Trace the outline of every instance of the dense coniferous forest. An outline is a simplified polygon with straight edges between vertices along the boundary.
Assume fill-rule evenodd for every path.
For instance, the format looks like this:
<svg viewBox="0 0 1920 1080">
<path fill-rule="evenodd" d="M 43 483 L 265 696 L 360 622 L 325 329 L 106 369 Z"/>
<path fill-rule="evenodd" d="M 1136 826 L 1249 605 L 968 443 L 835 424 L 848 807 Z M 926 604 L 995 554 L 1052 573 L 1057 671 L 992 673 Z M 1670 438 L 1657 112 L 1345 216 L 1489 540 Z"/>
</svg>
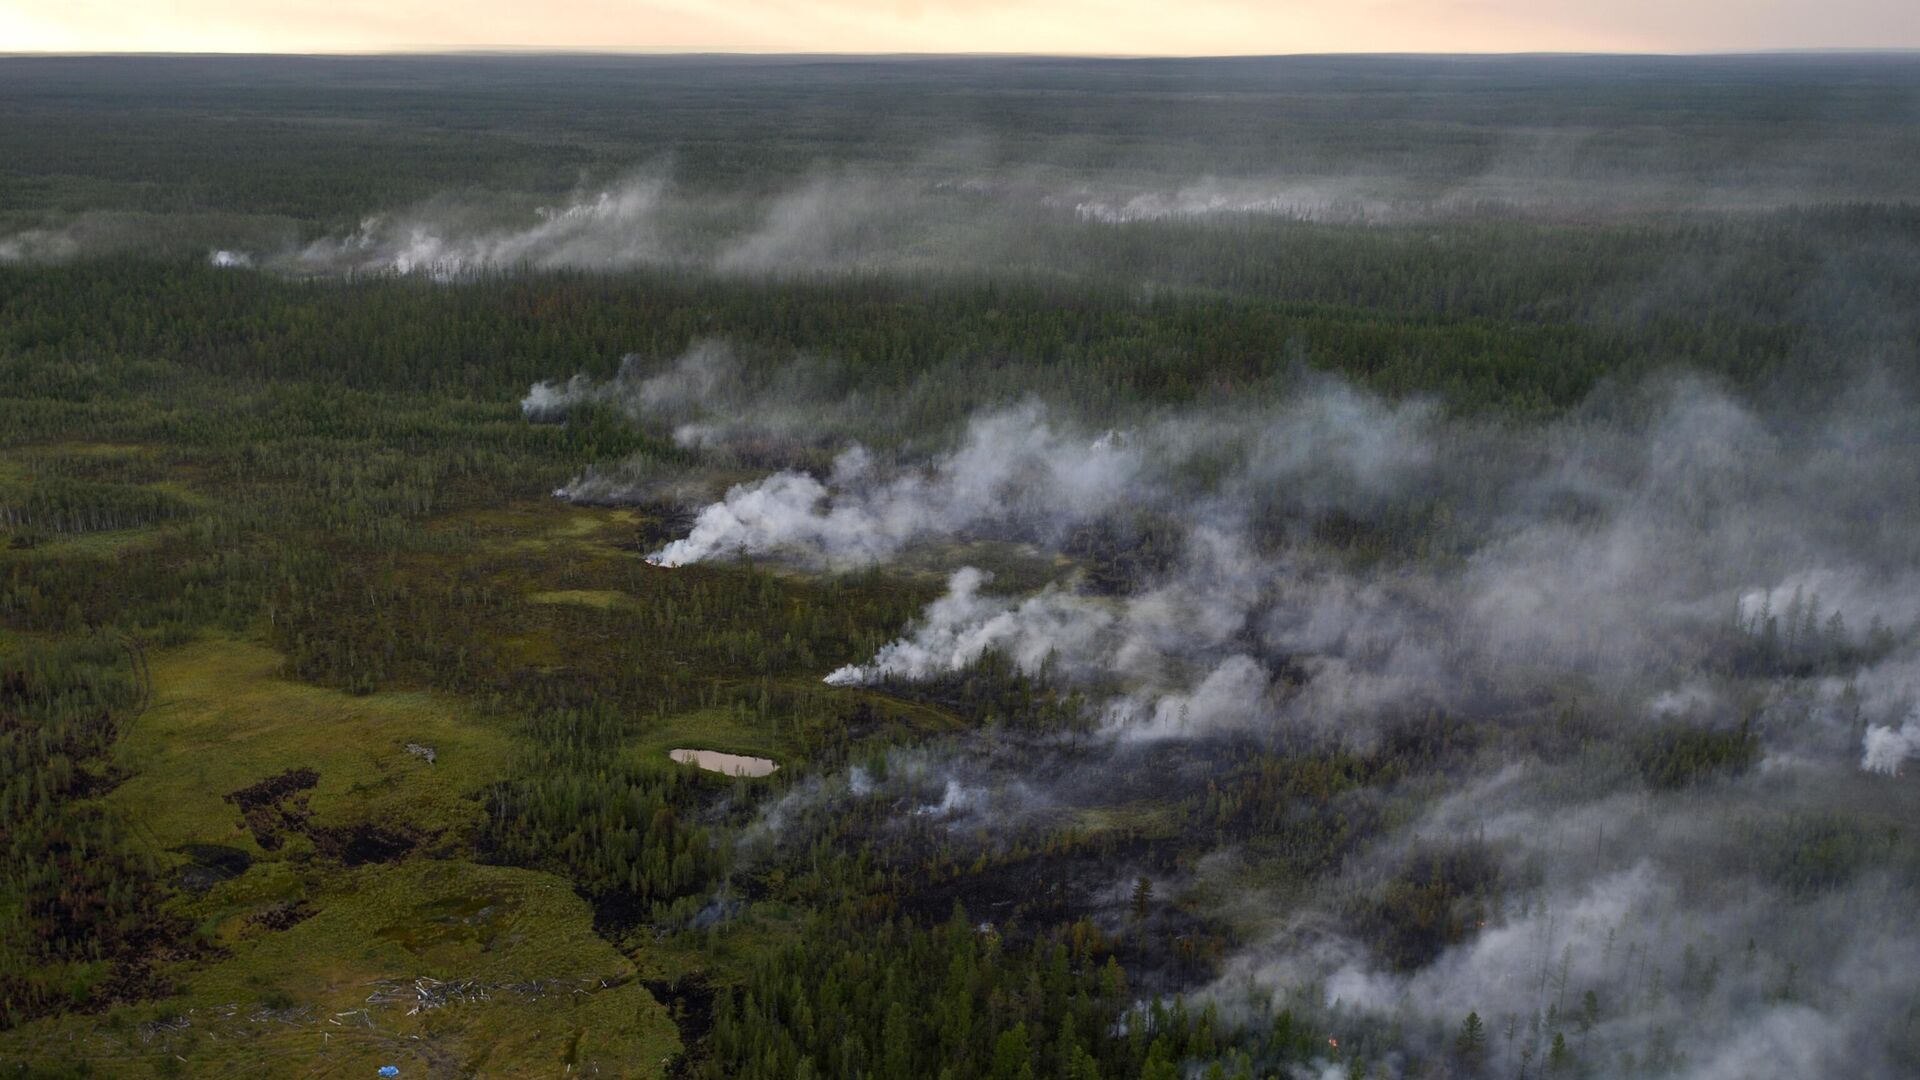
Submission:
<svg viewBox="0 0 1920 1080">
<path fill-rule="evenodd" d="M 9 1076 L 344 1075 L 948 1078 L 1909 1076 L 1920 1070 L 1920 789 L 1920 503 L 1920 62 L 1901 55 L 1686 58 L 1284 58 L 1205 61 L 655 57 L 0 58 L 0 1070 Z"/>
</svg>

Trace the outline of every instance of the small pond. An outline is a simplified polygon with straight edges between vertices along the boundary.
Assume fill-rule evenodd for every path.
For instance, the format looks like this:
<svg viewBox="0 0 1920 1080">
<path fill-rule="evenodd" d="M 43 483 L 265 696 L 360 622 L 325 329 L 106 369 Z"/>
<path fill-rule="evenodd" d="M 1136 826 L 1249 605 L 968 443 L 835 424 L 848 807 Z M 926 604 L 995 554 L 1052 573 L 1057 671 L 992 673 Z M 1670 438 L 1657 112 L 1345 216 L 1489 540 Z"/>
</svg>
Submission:
<svg viewBox="0 0 1920 1080">
<path fill-rule="evenodd" d="M 768 775 L 777 769 L 778 765 L 770 759 L 714 751 L 682 748 L 672 750 L 669 755 L 675 762 L 695 765 L 702 769 L 732 776 L 760 777 Z"/>
</svg>

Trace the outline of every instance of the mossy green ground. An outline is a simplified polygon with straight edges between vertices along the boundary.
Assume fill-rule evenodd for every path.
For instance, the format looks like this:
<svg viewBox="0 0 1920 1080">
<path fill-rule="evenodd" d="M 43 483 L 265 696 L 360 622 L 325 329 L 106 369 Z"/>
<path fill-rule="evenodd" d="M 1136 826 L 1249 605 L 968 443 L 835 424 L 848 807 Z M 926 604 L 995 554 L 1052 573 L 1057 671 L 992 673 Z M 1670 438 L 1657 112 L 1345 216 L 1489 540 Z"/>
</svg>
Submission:
<svg viewBox="0 0 1920 1080">
<path fill-rule="evenodd" d="M 39 539 L 30 547 L 17 550 L 17 557 L 34 558 L 86 557 L 108 559 L 123 556 L 137 549 L 157 546 L 170 535 L 179 531 L 178 526 L 166 526 L 104 531 Z"/>
<path fill-rule="evenodd" d="M 226 958 L 184 976 L 178 996 L 93 1017 L 75 1016 L 29 1024 L 0 1039 L 0 1056 L 44 1066 L 83 1061 L 103 1075 L 370 1076 L 385 1063 L 400 1066 L 402 1076 L 656 1076 L 680 1046 L 671 1018 L 640 983 L 633 963 L 592 931 L 590 910 L 560 878 L 525 870 L 426 859 L 314 875 L 271 862 L 212 889 L 195 908 L 236 911 L 220 923 Z M 244 909 L 263 910 L 293 892 L 307 895 L 315 914 L 284 931 L 249 927 Z M 414 1012 L 421 979 L 472 982 L 468 999 Z"/>
<path fill-rule="evenodd" d="M 320 778 L 309 799 L 316 823 L 326 825 L 374 823 L 438 838 L 468 828 L 480 810 L 473 793 L 503 774 L 511 748 L 508 734 L 479 717 L 465 714 L 452 699 L 423 692 L 385 692 L 361 697 L 280 679 L 281 658 L 269 649 L 245 642 L 207 640 L 165 653 L 154 659 L 155 701 L 121 737 L 119 761 L 133 776 L 109 797 L 163 851 L 191 843 L 220 843 L 262 854 L 225 795 L 290 769 L 311 768 Z M 435 764 L 405 750 L 410 742 L 435 749 Z"/>
<path fill-rule="evenodd" d="M 387 1063 L 409 1076 L 660 1075 L 681 1044 L 670 1015 L 639 981 L 703 972 L 720 981 L 796 932 L 795 911 L 765 903 L 721 932 L 615 944 L 594 933 L 592 911 L 561 876 L 470 861 L 489 786 L 512 775 L 527 748 L 516 717 L 494 714 L 457 695 L 397 685 L 360 695 L 291 679 L 284 656 L 248 634 L 211 634 L 151 653 L 152 695 L 145 709 L 122 728 L 113 759 L 125 778 L 102 799 L 172 874 L 195 869 L 210 850 L 251 860 L 238 875 L 181 889 L 170 903 L 209 947 L 163 966 L 171 995 L 104 1011 L 38 1020 L 0 1034 L 0 1074 L 25 1066 L 57 1076 L 81 1067 L 95 1075 L 370 1076 Z M 525 601 L 498 640 L 515 664 L 567 663 L 634 635 L 646 600 L 626 585 L 637 515 L 541 501 L 449 515 L 432 527 L 450 532 L 445 552 L 420 554 L 413 573 L 472 574 Z M 418 845 L 399 861 L 347 867 L 293 829 L 265 850 L 227 795 L 294 768 L 318 774 L 304 804 L 315 830 L 368 824 L 412 837 Z M 739 706 L 678 711 L 640 726 L 623 752 L 657 762 L 683 746 L 762 755 L 790 765 L 801 750 L 779 720 Z M 50 539 L 47 548 L 112 548 L 157 542 L 178 523 Z M 893 725 L 948 730 L 956 720 L 937 709 L 873 696 L 869 703 Z M 407 996 L 420 978 L 473 984 L 463 999 L 415 1013 Z M 812 677 L 748 681 L 775 691 L 812 688 Z M 434 764 L 406 749 L 410 743 L 434 748 Z"/>
<path fill-rule="evenodd" d="M 563 879 L 538 872 L 430 857 L 469 830 L 481 812 L 480 791 L 507 771 L 513 742 L 505 731 L 445 696 L 413 691 L 354 695 L 281 679 L 279 655 L 244 641 L 207 640 L 154 656 L 154 702 L 123 735 L 118 760 L 133 775 L 107 798 L 162 855 L 184 865 L 186 845 L 215 844 L 247 852 L 255 860 L 244 873 L 175 902 L 215 945 L 214 958 L 171 971 L 178 995 L 101 1014 L 40 1021 L 0 1036 L 0 1059 L 45 1067 L 81 1062 L 103 1075 L 371 1076 L 380 1065 L 397 1064 L 406 1075 L 530 1076 L 566 1075 L 655 1076 L 680 1046 L 671 1019 L 636 978 L 634 962 L 592 931 L 592 912 Z M 317 855 L 306 838 L 291 836 L 277 851 L 262 851 L 225 794 L 299 766 L 320 775 L 308 803 L 319 826 L 373 822 L 422 836 L 426 853 L 394 864 L 345 867 Z M 369 1003 L 369 996 L 405 994 L 422 978 L 474 981 L 472 998 L 411 1014 L 408 1000 Z M 307 916 L 284 929 L 271 929 L 261 919 L 291 906 Z M 435 747 L 435 765 L 404 750 L 409 741 Z"/>
<path fill-rule="evenodd" d="M 527 599 L 536 603 L 559 604 L 577 604 L 602 610 L 606 610 L 628 602 L 628 598 L 622 594 L 611 590 L 556 590 L 531 594 Z"/>
</svg>

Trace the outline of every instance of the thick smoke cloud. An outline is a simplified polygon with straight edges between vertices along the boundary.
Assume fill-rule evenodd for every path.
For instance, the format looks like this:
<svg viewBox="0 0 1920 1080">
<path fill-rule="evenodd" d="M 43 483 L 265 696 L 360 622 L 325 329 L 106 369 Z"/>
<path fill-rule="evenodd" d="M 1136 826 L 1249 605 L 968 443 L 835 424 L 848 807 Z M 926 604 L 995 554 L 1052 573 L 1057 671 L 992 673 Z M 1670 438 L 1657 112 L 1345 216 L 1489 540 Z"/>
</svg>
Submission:
<svg viewBox="0 0 1920 1080">
<path fill-rule="evenodd" d="M 1423 405 L 1393 406 L 1323 381 L 1274 408 L 1154 417 L 1126 431 L 1080 432 L 1033 404 L 976 415 L 949 449 L 924 465 L 888 464 L 855 445 L 820 475 L 790 470 L 737 486 L 698 512 L 687 535 L 649 556 L 664 567 L 750 554 L 824 567 L 872 566 L 917 546 L 989 536 L 1057 546 L 1074 529 L 1109 526 L 1125 514 L 1165 515 L 1182 536 L 1177 553 L 1116 597 L 1092 598 L 1070 580 L 1032 597 L 992 597 L 985 574 L 962 572 L 917 627 L 874 657 L 834 672 L 837 684 L 915 679 L 966 668 L 987 651 L 1116 691 L 1105 713 L 1114 730 L 1192 731 L 1269 721 L 1362 732 L 1379 710 L 1469 705 L 1495 670 L 1511 691 L 1577 674 L 1640 696 L 1644 712 L 1710 717 L 1737 678 L 1709 690 L 1696 674 L 1770 648 L 1772 664 L 1854 664 L 1850 683 L 1837 673 L 1812 689 L 1830 707 L 1849 686 L 1883 724 L 1900 728 L 1903 666 L 1920 606 L 1912 575 L 1898 566 L 1913 548 L 1900 534 L 1845 527 L 1865 503 L 1892 506 L 1916 467 L 1893 452 L 1862 451 L 1844 417 L 1770 421 L 1698 382 L 1653 389 L 1641 418 L 1626 422 L 1574 419 L 1542 433 L 1441 420 Z M 1355 573 L 1301 534 L 1316 517 L 1372 517 L 1418 498 L 1444 510 L 1445 525 L 1425 525 L 1456 557 L 1397 566 L 1391 574 Z M 531 416 L 606 388 L 540 386 L 525 404 Z M 1838 484 L 1834 471 L 1873 455 L 1873 482 Z"/>
<path fill-rule="evenodd" d="M 1920 1049 L 1911 1032 L 1920 935 L 1887 914 L 1910 904 L 1915 873 L 1880 845 L 1915 809 L 1901 766 L 1920 750 L 1920 584 L 1911 398 L 1882 380 L 1819 411 L 1759 407 L 1695 379 L 1660 379 L 1543 426 L 1452 419 L 1421 403 L 1392 404 L 1337 382 L 1306 378 L 1278 402 L 1143 414 L 1105 431 L 1035 403 L 980 412 L 927 454 L 842 447 L 830 466 L 769 473 L 699 507 L 686 534 L 653 555 L 667 567 L 751 555 L 829 571 L 911 558 L 980 537 L 1014 539 L 1066 557 L 1050 585 L 999 590 L 992 574 L 968 565 L 896 640 L 823 673 L 829 685 L 900 688 L 965 674 L 991 654 L 1016 671 L 1075 690 L 1089 710 L 1087 732 L 916 752 L 882 781 L 858 768 L 793 789 L 753 830 L 765 840 L 850 801 L 884 800 L 899 825 L 998 850 L 1121 799 L 1200 789 L 1244 747 L 1340 747 L 1359 755 L 1437 715 L 1529 727 L 1571 714 L 1594 726 L 1571 757 L 1495 750 L 1442 784 L 1369 793 L 1389 827 L 1304 894 L 1265 895 L 1253 852 L 1217 849 L 1165 888 L 1229 922 L 1244 945 L 1202 995 L 1252 1025 L 1284 1006 L 1365 1044 L 1455 1062 L 1457 1029 L 1469 1009 L 1486 1021 L 1485 1070 L 1539 1075 L 1558 1031 L 1586 1071 L 1711 1078 L 1764 1074 L 1902 1076 Z M 1355 910 L 1447 851 L 1477 852 L 1493 885 L 1462 939 L 1411 968 L 1393 965 L 1355 922 Z M 713 399 L 702 368 L 636 368 L 614 381 L 536 387 L 530 417 L 580 401 L 635 403 L 642 422 L 675 424 L 673 401 Z M 1636 749 L 1673 730 L 1755 739 L 1757 763 L 1747 771 L 1674 791 L 1649 786 Z M 1410 1075 L 1410 1058 L 1383 1051 L 1371 1064 L 1388 1076 Z M 1106 567 L 1105 556 L 1156 546 L 1163 557 Z M 720 454 L 751 436 L 720 430 L 699 447 Z M 688 393 L 639 392 L 664 375 Z M 1373 547 L 1341 546 L 1357 530 Z"/>
<path fill-rule="evenodd" d="M 726 556 L 786 553 L 830 566 L 866 565 L 885 560 L 917 540 L 953 536 L 989 524 L 1053 532 L 1107 511 L 1124 497 L 1145 464 L 1138 449 L 1120 439 L 1072 437 L 1056 431 L 1038 406 L 1027 405 L 974 418 L 957 449 L 925 468 L 886 469 L 867 450 L 855 445 L 838 456 L 825 480 L 790 470 L 735 488 L 699 514 L 689 535 L 648 556 L 651 563 L 671 567 Z"/>
<path fill-rule="evenodd" d="M 1920 718 L 1909 718 L 1897 728 L 1891 725 L 1876 725 L 1869 727 L 1864 738 L 1864 751 L 1861 763 L 1862 768 L 1877 773 L 1898 774 L 1908 759 L 1920 755 Z"/>
<path fill-rule="evenodd" d="M 1920 955 L 1920 935 L 1907 922 L 1876 920 L 1870 913 L 1898 910 L 1908 889 L 1874 871 L 1787 879 L 1789 863 L 1751 848 L 1821 835 L 1835 826 L 1818 814 L 1832 802 L 1825 785 L 1850 783 L 1843 772 L 1825 767 L 1764 771 L 1717 790 L 1654 797 L 1629 792 L 1583 800 L 1568 770 L 1533 764 L 1507 768 L 1437 803 L 1401 836 L 1325 889 L 1325 896 L 1269 923 L 1268 939 L 1236 958 L 1207 995 L 1229 1010 L 1283 999 L 1333 1027 L 1359 1033 L 1374 1025 L 1403 1032 L 1404 1045 L 1456 1060 L 1455 1035 L 1469 1009 L 1482 1016 L 1488 1035 L 1482 1065 L 1495 1074 L 1541 1071 L 1553 1053 L 1547 1030 L 1567 1031 L 1568 1051 L 1595 1075 L 1738 1076 L 1900 1075 L 1901 1031 L 1912 1023 L 1913 963 Z M 1391 864 L 1449 840 L 1478 844 L 1532 878 L 1481 916 L 1482 928 L 1413 972 L 1386 967 L 1324 914 Z M 1903 802 L 1881 789 L 1846 805 L 1868 821 L 1897 811 Z"/>
<path fill-rule="evenodd" d="M 929 607 L 914 635 L 886 645 L 868 664 L 843 666 L 824 678 L 829 685 L 850 686 L 889 680 L 916 681 L 964 671 L 992 652 L 1007 656 L 1024 674 L 1039 674 L 1050 660 L 1063 656 L 1083 656 L 1097 649 L 1096 642 L 1114 630 L 1116 615 L 1094 601 L 1050 588 L 1023 600 L 981 596 L 981 590 L 990 575 L 969 566 L 953 574 L 947 594 Z"/>
</svg>

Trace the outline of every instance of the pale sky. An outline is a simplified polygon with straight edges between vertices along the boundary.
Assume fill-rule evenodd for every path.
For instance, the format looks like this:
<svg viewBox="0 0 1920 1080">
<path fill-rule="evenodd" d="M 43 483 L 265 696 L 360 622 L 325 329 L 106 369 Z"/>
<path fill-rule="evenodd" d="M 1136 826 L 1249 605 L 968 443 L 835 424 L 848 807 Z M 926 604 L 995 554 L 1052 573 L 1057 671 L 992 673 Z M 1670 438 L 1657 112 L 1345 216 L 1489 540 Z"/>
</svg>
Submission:
<svg viewBox="0 0 1920 1080">
<path fill-rule="evenodd" d="M 1779 49 L 1920 47 L 1920 0 L 944 0 L 0 0 L 0 51 L 334 52 L 496 48 L 863 52 L 1016 52 L 1209 55 L 1321 52 L 1708 51 Z"/>
</svg>

